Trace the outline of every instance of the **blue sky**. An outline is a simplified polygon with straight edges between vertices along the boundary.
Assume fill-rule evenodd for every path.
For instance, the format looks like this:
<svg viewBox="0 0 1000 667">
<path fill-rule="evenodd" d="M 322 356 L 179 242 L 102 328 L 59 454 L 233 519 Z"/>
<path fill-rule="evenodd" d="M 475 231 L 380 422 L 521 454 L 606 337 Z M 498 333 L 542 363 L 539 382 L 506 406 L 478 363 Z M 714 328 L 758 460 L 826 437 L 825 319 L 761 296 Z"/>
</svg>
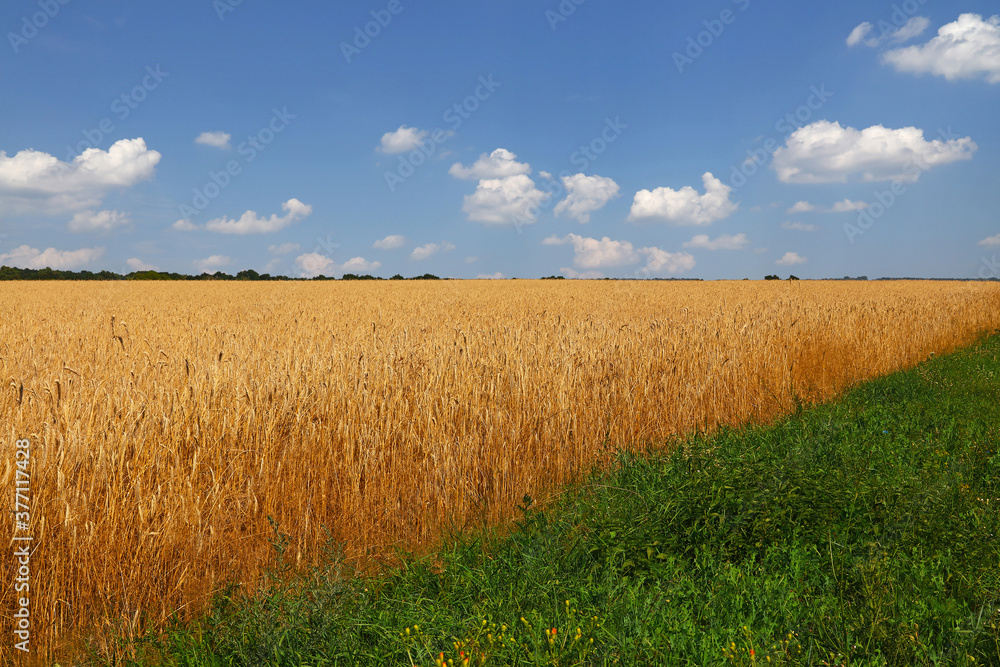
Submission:
<svg viewBox="0 0 1000 667">
<path fill-rule="evenodd" d="M 1000 122 L 1000 20 L 995 2 L 774 2 L 723 0 L 685 5 L 574 0 L 294 2 L 213 1 L 11 0 L 0 6 L 0 265 L 122 271 L 153 268 L 184 273 L 251 270 L 294 276 L 358 273 L 482 277 L 670 277 L 738 279 L 773 273 L 811 278 L 851 276 L 1000 277 Z"/>
</svg>

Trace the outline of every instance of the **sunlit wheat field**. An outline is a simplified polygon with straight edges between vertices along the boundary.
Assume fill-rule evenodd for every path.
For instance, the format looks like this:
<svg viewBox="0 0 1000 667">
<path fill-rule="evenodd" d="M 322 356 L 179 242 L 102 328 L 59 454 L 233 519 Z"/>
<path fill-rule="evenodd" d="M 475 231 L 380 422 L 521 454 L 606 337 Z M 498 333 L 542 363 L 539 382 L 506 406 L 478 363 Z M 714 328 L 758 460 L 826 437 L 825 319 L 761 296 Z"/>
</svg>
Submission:
<svg viewBox="0 0 1000 667">
<path fill-rule="evenodd" d="M 133 632 L 197 612 L 228 581 L 252 588 L 274 556 L 269 516 L 290 538 L 289 554 L 300 567 L 317 561 L 328 536 L 342 545 L 347 559 L 368 564 L 397 550 L 426 550 L 446 527 L 507 520 L 525 494 L 542 496 L 621 450 L 662 447 L 682 433 L 777 418 L 804 402 L 825 401 L 857 382 L 917 363 L 1000 327 L 1000 285 L 987 283 L 839 282 L 391 281 L 298 283 L 5 283 L 0 294 L 0 356 L 4 385 L 0 408 L 4 445 L 0 479 L 13 506 L 16 440 L 30 439 L 32 645 L 43 656 L 73 638 L 90 637 L 97 647 L 109 630 Z M 11 637 L 16 561 L 3 557 L 2 634 Z M 4 544 L 13 545 L 13 522 L 0 524 Z"/>
</svg>

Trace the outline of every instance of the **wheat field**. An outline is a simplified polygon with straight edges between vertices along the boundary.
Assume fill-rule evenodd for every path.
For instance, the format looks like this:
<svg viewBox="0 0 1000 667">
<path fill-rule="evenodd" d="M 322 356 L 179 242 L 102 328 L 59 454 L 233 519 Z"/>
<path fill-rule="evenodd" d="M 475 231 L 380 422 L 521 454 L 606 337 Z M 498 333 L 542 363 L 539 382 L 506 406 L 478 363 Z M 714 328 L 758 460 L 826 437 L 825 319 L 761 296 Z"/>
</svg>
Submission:
<svg viewBox="0 0 1000 667">
<path fill-rule="evenodd" d="M 0 355 L 4 384 L 0 407 L 4 444 L 0 478 L 13 506 L 16 440 L 31 441 L 31 618 L 33 654 L 41 661 L 74 638 L 88 637 L 99 648 L 110 630 L 127 634 L 195 613 L 228 580 L 252 589 L 273 557 L 269 515 L 291 539 L 290 555 L 301 566 L 317 561 L 327 530 L 352 561 L 363 562 L 402 548 L 417 550 L 430 546 L 445 526 L 508 520 L 524 493 L 543 494 L 626 448 L 658 447 L 691 430 L 775 419 L 803 401 L 827 400 L 858 381 L 904 368 L 1000 327 L 1000 285 L 987 283 L 442 281 L 376 283 L 4 283 L 0 292 Z M 11 637 L 16 562 L 4 557 L 0 634 Z M 13 523 L 5 520 L 0 528 L 3 544 L 13 545 Z M 11 641 L 3 641 L 0 658 L 12 657 Z"/>
</svg>

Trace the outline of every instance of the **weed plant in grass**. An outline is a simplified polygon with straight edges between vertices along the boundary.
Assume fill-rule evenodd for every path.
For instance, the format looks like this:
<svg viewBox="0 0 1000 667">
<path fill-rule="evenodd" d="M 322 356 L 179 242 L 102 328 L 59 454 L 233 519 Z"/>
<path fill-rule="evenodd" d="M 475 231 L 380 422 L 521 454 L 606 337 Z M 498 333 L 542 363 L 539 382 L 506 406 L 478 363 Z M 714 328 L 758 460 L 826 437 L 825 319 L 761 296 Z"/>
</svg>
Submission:
<svg viewBox="0 0 1000 667">
<path fill-rule="evenodd" d="M 803 410 L 772 426 L 732 430 L 689 439 L 667 453 L 647 457 L 623 456 L 612 470 L 598 472 L 548 506 L 537 507 L 526 498 L 514 529 L 506 535 L 455 533 L 445 549 L 377 577 L 356 577 L 336 557 L 291 588 L 277 583 L 254 600 L 235 601 L 224 594 L 198 623 L 179 625 L 140 648 L 140 660 L 187 667 L 233 665 L 1000 665 L 1000 334 L 979 345 L 861 386 L 836 403 Z"/>
</svg>

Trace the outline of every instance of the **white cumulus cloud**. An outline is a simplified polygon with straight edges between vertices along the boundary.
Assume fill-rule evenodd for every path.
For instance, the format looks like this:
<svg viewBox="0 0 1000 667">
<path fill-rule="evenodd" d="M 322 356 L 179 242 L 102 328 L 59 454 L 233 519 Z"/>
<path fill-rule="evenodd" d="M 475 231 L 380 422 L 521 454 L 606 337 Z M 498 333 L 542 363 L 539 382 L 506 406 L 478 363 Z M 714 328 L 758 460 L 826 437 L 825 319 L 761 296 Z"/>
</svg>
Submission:
<svg viewBox="0 0 1000 667">
<path fill-rule="evenodd" d="M 786 211 L 789 214 L 794 214 L 813 211 L 817 210 L 817 207 L 810 203 L 806 201 L 799 201 Z"/>
<path fill-rule="evenodd" d="M 77 212 L 69 223 L 69 229 L 74 232 L 109 232 L 116 228 L 128 225 L 131 221 L 128 215 L 115 210 L 107 210 L 96 212 L 92 210 Z"/>
<path fill-rule="evenodd" d="M 530 174 L 531 170 L 530 165 L 516 161 L 516 154 L 504 148 L 497 148 L 488 157 L 485 153 L 470 167 L 465 167 L 459 163 L 453 164 L 448 173 L 457 179 L 499 179 L 513 176 Z"/>
<path fill-rule="evenodd" d="M 383 153 L 388 154 L 396 154 L 411 151 L 419 147 L 429 135 L 428 131 L 402 125 L 398 129 L 392 132 L 388 132 L 383 135 L 378 150 Z"/>
<path fill-rule="evenodd" d="M 406 237 L 401 235 L 391 235 L 377 241 L 373 244 L 373 248 L 385 250 L 396 249 L 402 247 L 407 241 Z"/>
<path fill-rule="evenodd" d="M 583 224 L 589 222 L 591 213 L 602 208 L 611 200 L 619 196 L 619 185 L 610 178 L 598 176 L 587 176 L 582 173 L 563 177 L 562 181 L 567 193 L 567 197 L 555 206 L 554 214 L 558 216 L 563 215 L 574 218 Z"/>
<path fill-rule="evenodd" d="M 856 180 L 867 182 L 892 180 L 914 182 L 919 179 L 920 173 L 933 167 L 971 158 L 978 148 L 970 137 L 927 141 L 920 129 L 913 127 L 890 129 L 877 125 L 861 130 L 850 127 L 843 127 L 837 122 L 821 120 L 796 130 L 774 154 L 773 165 L 780 181 L 788 183 L 829 183 Z"/>
<path fill-rule="evenodd" d="M 807 263 L 807 258 L 801 256 L 794 252 L 786 252 L 783 257 L 775 261 L 775 264 L 782 266 L 790 266 Z"/>
<path fill-rule="evenodd" d="M 706 193 L 700 194 L 690 186 L 685 186 L 679 190 L 674 190 L 668 187 L 661 187 L 651 191 L 643 189 L 636 193 L 628 220 L 653 219 L 665 220 L 682 225 L 707 225 L 727 217 L 737 210 L 738 205 L 730 200 L 731 188 L 713 176 L 711 172 L 706 172 L 702 178 Z"/>
<path fill-rule="evenodd" d="M 868 22 L 863 22 L 854 28 L 845 41 L 850 48 L 856 45 L 866 38 L 873 28 L 872 24 Z"/>
<path fill-rule="evenodd" d="M 340 273 L 353 273 L 368 272 L 376 270 L 382 266 L 381 262 L 375 261 L 370 262 L 362 257 L 355 257 L 348 260 L 338 268 Z"/>
<path fill-rule="evenodd" d="M 930 19 L 920 16 L 916 16 L 909 19 L 906 24 L 896 31 L 888 35 L 888 41 L 892 43 L 902 43 L 920 36 L 930 25 Z"/>
<path fill-rule="evenodd" d="M 638 250 L 639 254 L 646 259 L 646 266 L 642 268 L 641 272 L 647 275 L 674 275 L 686 272 L 694 268 L 696 263 L 694 257 L 688 253 L 671 253 L 657 247 L 645 247 Z"/>
<path fill-rule="evenodd" d="M 299 269 L 303 277 L 311 278 L 328 273 L 332 273 L 335 266 L 334 260 L 327 256 L 320 253 L 309 253 L 298 256 L 295 260 L 295 264 Z"/>
<path fill-rule="evenodd" d="M 247 211 L 238 219 L 233 220 L 223 217 L 206 222 L 205 229 L 213 232 L 229 234 L 255 234 L 276 232 L 299 220 L 309 216 L 313 210 L 311 206 L 303 203 L 297 199 L 293 198 L 282 204 L 282 209 L 287 212 L 283 217 L 273 213 L 269 218 L 261 218 L 253 211 Z M 174 228 L 181 229 L 180 225 L 183 221 L 174 222 Z"/>
<path fill-rule="evenodd" d="M 738 250 L 744 248 L 749 242 L 744 232 L 734 235 L 722 235 L 711 241 L 709 236 L 705 234 L 694 236 L 690 241 L 683 244 L 684 248 L 698 248 L 710 250 Z"/>
<path fill-rule="evenodd" d="M 639 271 L 648 274 L 676 274 L 692 269 L 696 262 L 689 253 L 671 253 L 656 247 L 647 247 L 636 249 L 630 242 L 613 240 L 606 236 L 601 239 L 589 238 L 574 234 L 570 234 L 562 238 L 554 236 L 544 239 L 542 245 L 572 245 L 574 249 L 574 267 L 592 270 L 614 268 L 638 264 L 645 260 L 647 265 Z"/>
<path fill-rule="evenodd" d="M 503 178 L 493 178 L 480 180 L 474 193 L 465 197 L 462 210 L 467 214 L 469 220 L 495 225 L 531 224 L 537 221 L 538 207 L 549 198 L 549 194 L 538 189 L 530 177 L 524 174 L 520 174 Z"/>
<path fill-rule="evenodd" d="M 14 248 L 11 252 L 0 254 L 0 265 L 4 264 L 20 268 L 37 269 L 50 268 L 56 270 L 69 270 L 76 269 L 86 266 L 100 258 L 104 252 L 104 247 L 86 248 L 69 251 L 60 251 L 50 247 L 44 251 L 25 245 Z"/>
<path fill-rule="evenodd" d="M 911 40 L 923 33 L 930 25 L 930 21 L 926 17 L 916 16 L 909 19 L 904 25 L 890 27 L 886 23 L 881 29 L 881 34 L 875 37 L 868 38 L 875 26 L 868 22 L 864 22 L 855 27 L 846 40 L 848 46 L 852 47 L 863 41 L 867 46 L 875 48 L 886 42 L 899 44 Z"/>
<path fill-rule="evenodd" d="M 979 246 L 992 247 L 1000 247 L 1000 234 L 984 239 L 978 243 Z"/>
<path fill-rule="evenodd" d="M 419 261 L 427 259 L 439 252 L 446 252 L 456 249 L 453 244 L 446 242 L 439 243 L 429 243 L 418 247 L 413 250 L 410 257 L 413 260 Z"/>
<path fill-rule="evenodd" d="M 159 271 L 158 267 L 147 263 L 138 258 L 131 258 L 126 261 L 127 266 L 134 271 Z"/>
<path fill-rule="evenodd" d="M 897 71 L 915 73 L 927 73 L 943 77 L 948 80 L 982 78 L 991 83 L 1000 83 L 1000 15 L 984 20 L 982 16 L 974 13 L 964 13 L 955 21 L 941 27 L 936 37 L 924 44 L 890 50 L 881 55 L 883 62 L 893 65 Z"/>
<path fill-rule="evenodd" d="M 268 250 L 271 254 L 278 255 L 283 255 L 298 251 L 302 247 L 297 243 L 292 243 L 291 242 L 278 245 L 269 245 Z"/>
<path fill-rule="evenodd" d="M 594 269 L 603 268 L 613 268 L 633 264 L 639 261 L 639 256 L 630 242 L 612 240 L 606 236 L 601 239 L 589 238 L 574 234 L 570 234 L 562 238 L 551 236 L 542 241 L 542 245 L 558 245 L 571 244 L 574 248 L 574 265 L 580 268 Z"/>
<path fill-rule="evenodd" d="M 570 279 L 585 280 L 599 280 L 605 277 L 603 273 L 599 271 L 584 271 L 580 272 L 568 267 L 564 267 L 559 270 L 564 274 L 566 278 Z"/>
<path fill-rule="evenodd" d="M 226 150 L 230 148 L 231 135 L 229 133 L 218 131 L 202 132 L 195 140 L 196 143 Z"/>
<path fill-rule="evenodd" d="M 119 140 L 106 151 L 90 147 L 68 163 L 46 153 L 33 150 L 23 150 L 11 156 L 0 150 L 0 215 L 30 213 L 54 214 L 99 206 L 108 190 L 115 188 L 126 188 L 151 178 L 162 156 L 159 152 L 148 149 L 143 138 Z"/>
<path fill-rule="evenodd" d="M 499 147 L 489 155 L 483 154 L 470 168 L 457 163 L 453 164 L 448 173 L 460 179 L 479 179 L 476 191 L 464 198 L 463 209 L 469 220 L 494 225 L 532 224 L 537 221 L 538 207 L 552 195 L 537 189 L 535 182 L 527 175 L 531 173 L 530 165 L 516 161 L 515 153 Z"/>
<path fill-rule="evenodd" d="M 226 266 L 230 265 L 233 261 L 231 257 L 223 255 L 213 255 L 206 258 L 194 261 L 193 264 L 196 269 L 204 273 L 213 273 Z"/>
<path fill-rule="evenodd" d="M 506 275 L 501 272 L 496 272 L 492 274 L 478 274 L 476 279 L 481 280 L 501 280 L 506 279 Z"/>
<path fill-rule="evenodd" d="M 834 213 L 851 212 L 867 208 L 868 204 L 861 201 L 852 201 L 849 199 L 845 199 L 835 203 L 831 208 L 827 209 L 810 203 L 806 201 L 799 201 L 785 212 L 789 214 L 793 214 L 809 212 Z"/>
<path fill-rule="evenodd" d="M 806 231 L 811 232 L 816 231 L 820 228 L 817 225 L 798 222 L 793 222 L 787 221 L 782 223 L 781 227 L 788 230 Z"/>
<path fill-rule="evenodd" d="M 302 277 L 313 278 L 322 275 L 328 275 L 348 273 L 363 273 L 372 271 L 382 267 L 380 262 L 370 262 L 362 257 L 355 257 L 348 260 L 343 265 L 338 265 L 332 258 L 320 253 L 306 253 L 297 257 L 294 263 L 298 268 Z"/>
<path fill-rule="evenodd" d="M 835 203 L 829 211 L 834 213 L 851 212 L 862 210 L 868 207 L 867 202 L 857 201 L 852 201 L 849 199 L 845 199 Z"/>
</svg>

